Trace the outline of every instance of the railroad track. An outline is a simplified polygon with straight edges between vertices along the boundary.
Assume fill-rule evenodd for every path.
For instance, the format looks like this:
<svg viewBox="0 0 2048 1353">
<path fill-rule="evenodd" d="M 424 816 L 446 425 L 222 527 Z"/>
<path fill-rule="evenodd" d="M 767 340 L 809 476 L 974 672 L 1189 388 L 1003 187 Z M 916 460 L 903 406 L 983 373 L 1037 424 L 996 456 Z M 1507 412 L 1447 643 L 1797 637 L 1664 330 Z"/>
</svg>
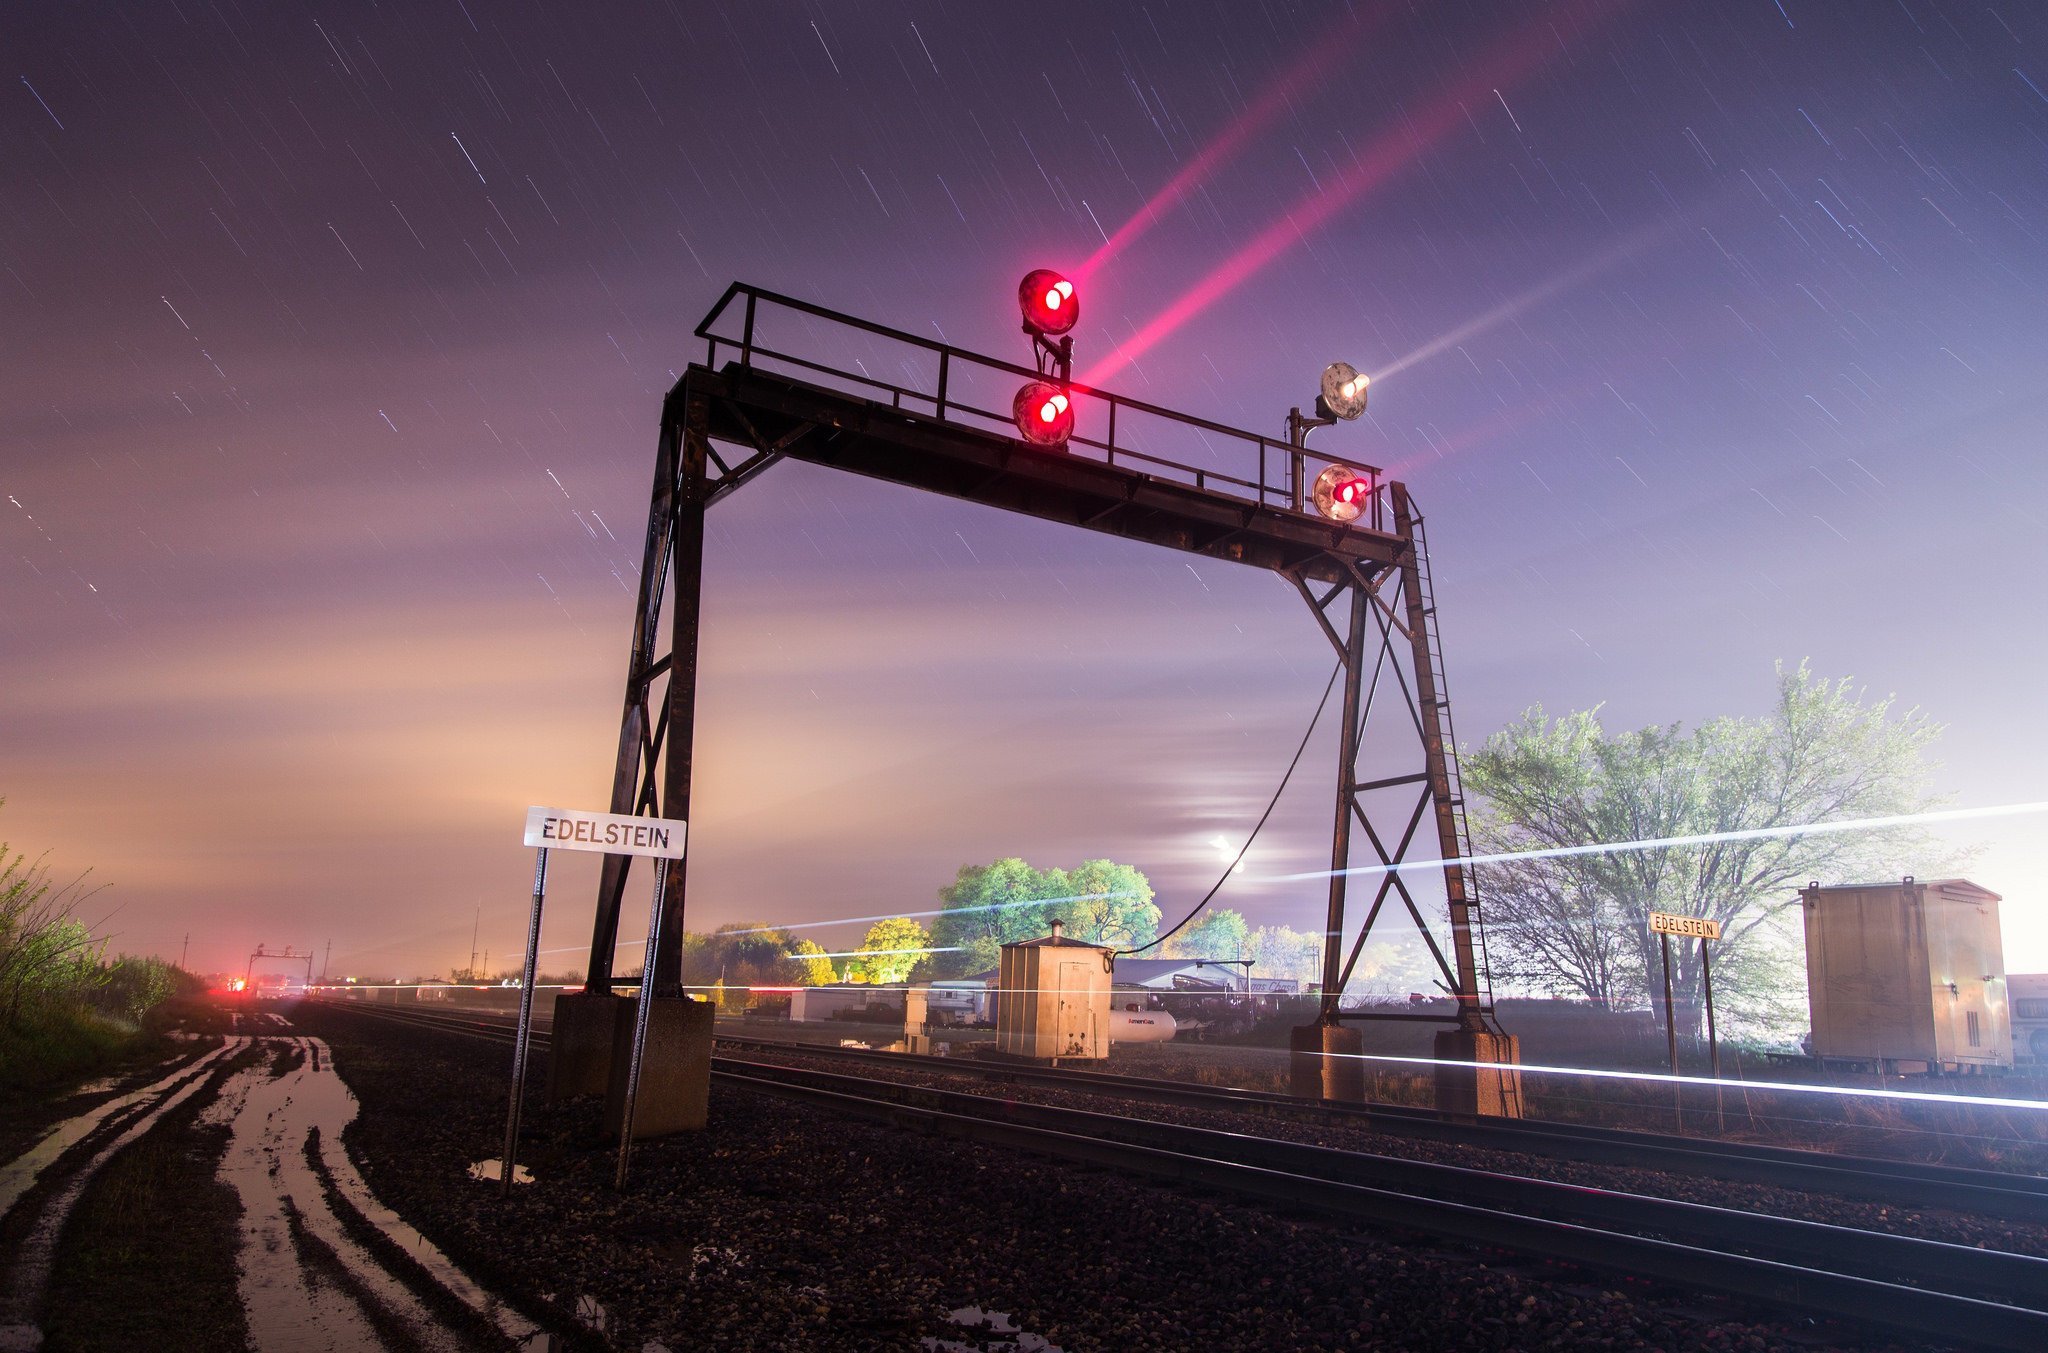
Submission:
<svg viewBox="0 0 2048 1353">
<path fill-rule="evenodd" d="M 1942 1209 L 2048 1225 L 2048 1179 L 1935 1164 L 1838 1155 L 1797 1149 L 1533 1120 L 1462 1120 L 1425 1109 L 1383 1104 L 1357 1105 L 1305 1100 L 1285 1095 L 1080 1070 L 909 1056 L 905 1054 L 720 1035 L 724 1046 L 807 1055 L 936 1073 L 957 1074 L 1205 1109 L 1270 1114 L 1409 1138 L 1822 1193 L 1901 1206 Z"/>
<path fill-rule="evenodd" d="M 2048 1346 L 2048 1260 L 1918 1238 L 1476 1170 L 895 1082 L 882 1082 L 820 1070 L 719 1056 L 711 1064 L 717 1080 L 912 1131 L 986 1144 L 1231 1194 L 1349 1224 L 1388 1228 L 1762 1301 L 1801 1311 L 1991 1347 L 2034 1350 Z M 504 1043 L 512 1032 L 501 1020 L 351 1006 L 384 1020 Z M 838 1051 L 783 1044 L 777 1050 L 828 1054 Z M 1095 1073 L 1074 1073 L 1089 1090 Z"/>
<path fill-rule="evenodd" d="M 905 1054 L 721 1034 L 716 1041 L 725 1047 L 812 1057 L 1068 1090 L 1207 1110 L 1274 1115 L 1408 1138 L 1825 1194 L 1901 1207 L 1934 1208 L 2048 1226 L 2048 1179 L 1936 1164 L 1839 1155 L 1790 1148 L 1532 1120 L 1468 1120 L 1406 1106 L 1308 1101 L 1286 1095 L 1073 1069 L 910 1056 Z M 438 1025 L 472 1025 L 478 1037 L 511 1039 L 510 1017 L 366 1007 Z M 533 1038 L 544 1047 L 547 1031 L 536 1028 Z"/>
</svg>

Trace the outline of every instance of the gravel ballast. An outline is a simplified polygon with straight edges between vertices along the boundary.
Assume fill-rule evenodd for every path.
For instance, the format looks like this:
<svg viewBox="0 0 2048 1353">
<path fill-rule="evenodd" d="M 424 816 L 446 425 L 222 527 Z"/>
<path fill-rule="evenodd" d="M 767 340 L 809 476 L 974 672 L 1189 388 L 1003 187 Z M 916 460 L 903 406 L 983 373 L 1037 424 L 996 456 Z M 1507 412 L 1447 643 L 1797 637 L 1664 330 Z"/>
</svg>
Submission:
<svg viewBox="0 0 2048 1353">
<path fill-rule="evenodd" d="M 731 1050 L 733 1057 L 907 1084 L 993 1095 L 1010 1100 L 1139 1117 L 1224 1131 L 1271 1137 L 1324 1147 L 1504 1173 L 1921 1238 L 2048 1258 L 2048 1227 L 1948 1210 L 1913 1208 L 1778 1187 L 1427 1140 L 1355 1126 L 1291 1118 L 1282 1113 L 1217 1110 L 1154 1102 L 1140 1102 L 1046 1085 L 993 1081 L 984 1075 L 911 1066 L 893 1067 L 866 1061 L 855 1064 L 798 1048 L 767 1051 L 751 1046 Z"/>
<path fill-rule="evenodd" d="M 1714 1299 L 1660 1291 L 1531 1261 L 1388 1236 L 1363 1236 L 1251 1207 L 796 1107 L 787 1100 L 715 1084 L 708 1129 L 636 1149 L 632 1190 L 615 1194 L 596 1103 L 529 1104 L 523 1158 L 537 1178 L 503 1203 L 495 1185 L 470 1179 L 469 1164 L 498 1154 L 509 1054 L 500 1046 L 380 1023 L 352 1012 L 303 1006 L 294 1022 L 327 1039 L 364 1108 L 346 1138 L 374 1189 L 474 1275 L 583 1347 L 762 1350 L 915 1350 L 938 1338 L 981 1346 L 947 1314 L 978 1305 L 1067 1350 L 1644 1348 L 1783 1349 L 1893 1346 L 1854 1330 L 1765 1320 Z"/>
</svg>

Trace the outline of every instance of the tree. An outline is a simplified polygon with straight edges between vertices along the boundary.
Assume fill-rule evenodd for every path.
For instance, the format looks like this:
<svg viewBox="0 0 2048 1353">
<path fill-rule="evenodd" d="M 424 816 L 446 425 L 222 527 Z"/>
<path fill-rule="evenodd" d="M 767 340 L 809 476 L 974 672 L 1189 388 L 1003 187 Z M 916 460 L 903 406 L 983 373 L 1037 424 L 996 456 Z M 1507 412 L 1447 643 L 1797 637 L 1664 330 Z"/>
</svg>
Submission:
<svg viewBox="0 0 2048 1353">
<path fill-rule="evenodd" d="M 1065 887 L 1052 885 L 1043 874 L 1018 857 L 1000 859 L 987 866 L 961 866 L 954 882 L 937 894 L 945 911 L 932 922 L 931 941 L 933 948 L 952 951 L 936 955 L 938 969 L 949 976 L 982 971 L 997 965 L 1001 943 L 1044 932 L 1048 908 L 1033 904 L 1044 898 L 1060 896 Z"/>
<path fill-rule="evenodd" d="M 810 963 L 823 962 L 829 971 L 829 960 L 804 959 L 798 951 L 805 941 L 796 941 L 787 930 L 757 922 L 736 922 L 707 934 L 688 932 L 683 936 L 681 970 L 685 989 L 711 992 L 721 1005 L 752 1003 L 757 988 L 784 988 L 809 983 Z"/>
<path fill-rule="evenodd" d="M 858 983 L 885 984 L 905 981 L 930 948 L 930 938 L 925 928 L 912 918 L 896 917 L 880 921 L 871 926 L 853 958 L 847 961 L 847 980 Z"/>
<path fill-rule="evenodd" d="M 1224 959 L 1255 958 L 1248 950 L 1249 932 L 1245 918 L 1240 912 L 1230 909 L 1210 908 L 1197 920 L 1177 933 L 1160 946 L 1162 957 Z"/>
<path fill-rule="evenodd" d="M 1933 805 L 1921 756 L 1941 730 L 1917 710 L 1895 711 L 1891 698 L 1868 701 L 1846 681 L 1832 681 L 1779 665 L 1775 707 L 1762 719 L 1719 717 L 1686 734 L 1677 724 L 1609 736 L 1591 709 L 1551 721 L 1536 707 L 1464 758 L 1464 783 L 1485 801 L 1474 827 L 1474 849 L 1481 857 L 1606 845 L 1625 848 L 1506 860 L 1474 867 L 1496 976 L 1620 1007 L 1661 1004 L 1661 948 L 1646 926 L 1652 909 L 1720 920 L 1724 933 L 1714 946 L 1717 1006 L 1760 1024 L 1797 1016 L 1803 991 L 1791 923 L 1797 887 L 1811 879 L 1885 878 L 1940 869 L 1926 836 L 1904 829 L 1810 834 L 1791 829 L 1837 820 L 1916 813 Z M 1673 945 L 1674 1004 L 1681 1029 L 1697 1035 L 1701 1011 L 1698 945 Z M 1623 843 L 1729 834 L 1738 839 L 1645 849 Z"/>
<path fill-rule="evenodd" d="M 839 980 L 838 974 L 823 948 L 815 942 L 808 939 L 799 939 L 792 945 L 790 953 L 803 972 L 799 980 L 800 985 L 815 986 L 829 985 Z"/>
<path fill-rule="evenodd" d="M 1321 983 L 1323 934 L 1316 932 L 1301 932 L 1285 926 L 1266 926 L 1253 931 L 1247 940 L 1247 956 L 1255 961 L 1254 974 L 1263 978 L 1292 979 L 1299 983 L 1302 992 Z"/>
<path fill-rule="evenodd" d="M 1100 859 L 1084 862 L 1070 871 L 1047 870 L 1047 883 L 1058 887 L 1061 900 L 1051 906 L 1049 919 L 1058 918 L 1071 938 L 1123 949 L 1148 944 L 1158 933 L 1160 910 L 1153 902 L 1154 892 L 1144 874 L 1134 867 Z"/>
</svg>

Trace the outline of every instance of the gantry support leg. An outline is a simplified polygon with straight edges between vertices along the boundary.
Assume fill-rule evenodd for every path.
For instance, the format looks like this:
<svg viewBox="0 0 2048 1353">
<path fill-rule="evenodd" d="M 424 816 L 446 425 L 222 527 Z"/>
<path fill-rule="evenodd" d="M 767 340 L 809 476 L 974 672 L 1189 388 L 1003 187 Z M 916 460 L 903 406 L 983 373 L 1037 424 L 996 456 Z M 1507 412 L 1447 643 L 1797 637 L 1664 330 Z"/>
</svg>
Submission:
<svg viewBox="0 0 2048 1353">
<path fill-rule="evenodd" d="M 1293 1092 L 1310 1098 L 1363 1098 L 1362 1037 L 1340 999 L 1387 899 L 1400 898 L 1456 1002 L 1456 1028 L 1436 1037 L 1438 1105 L 1451 1113 L 1519 1116 L 1521 1108 L 1517 1041 L 1491 1027 L 1475 939 L 1476 918 L 1469 888 L 1462 796 L 1443 685 L 1432 595 L 1419 518 L 1403 484 L 1388 484 L 1396 535 L 1404 543 L 1391 568 L 1375 573 L 1354 569 L 1319 596 L 1299 575 L 1292 579 L 1337 652 L 1345 685 L 1322 972 L 1322 997 L 1315 1023 L 1292 1031 L 1290 1080 Z M 1365 730 L 1388 672 L 1402 695 L 1422 754 L 1420 772 L 1368 779 L 1359 766 Z M 1434 843 L 1443 878 L 1451 936 L 1448 956 L 1440 949 L 1400 868 L 1418 837 Z M 1347 912 L 1354 820 L 1384 868 L 1362 923 L 1346 945 Z M 1367 793 L 1418 784 L 1421 797 L 1399 816 L 1375 819 L 1365 806 Z M 1329 615 L 1340 596 L 1348 596 L 1348 623 L 1341 635 Z M 1366 674 L 1368 634 L 1375 640 L 1370 684 Z M 1418 831 L 1427 816 L 1435 833 Z"/>
<path fill-rule="evenodd" d="M 709 406 L 702 393 L 684 389 L 681 456 L 672 551 L 674 579 L 667 698 L 667 742 L 660 816 L 688 821 L 691 802 L 705 515 L 708 495 Z M 661 997 L 681 997 L 680 959 L 683 945 L 687 857 L 663 861 L 667 876 L 655 973 L 646 978 Z"/>
<path fill-rule="evenodd" d="M 704 516 L 708 500 L 708 401 L 685 380 L 673 389 L 664 404 L 637 601 L 610 805 L 611 813 L 687 818 L 690 801 Z M 632 1023 L 632 1002 L 613 994 L 613 976 L 622 905 L 632 856 L 605 856 L 600 878 L 585 991 L 558 997 L 549 1075 L 549 1094 L 555 1098 L 606 1092 L 612 1078 L 617 1030 Z M 667 871 L 661 940 L 652 980 L 642 979 L 661 998 L 679 997 L 686 861 L 660 862 Z M 669 652 L 657 654 L 664 600 L 671 606 Z M 673 572 L 674 595 L 665 596 Z"/>
</svg>

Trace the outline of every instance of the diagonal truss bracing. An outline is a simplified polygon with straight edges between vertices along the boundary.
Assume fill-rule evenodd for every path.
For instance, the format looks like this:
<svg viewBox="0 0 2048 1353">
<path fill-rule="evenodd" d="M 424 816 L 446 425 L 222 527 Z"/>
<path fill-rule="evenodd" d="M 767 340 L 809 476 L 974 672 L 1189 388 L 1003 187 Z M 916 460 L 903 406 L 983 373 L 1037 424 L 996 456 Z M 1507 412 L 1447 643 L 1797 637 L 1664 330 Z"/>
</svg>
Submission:
<svg viewBox="0 0 2048 1353">
<path fill-rule="evenodd" d="M 611 812 L 689 819 L 705 511 L 782 459 L 797 459 L 1062 523 L 1269 569 L 1292 581 L 1344 664 L 1345 695 L 1326 940 L 1323 1021 L 1358 1018 L 1337 1002 L 1390 898 L 1398 899 L 1457 999 L 1457 1022 L 1477 1030 L 1491 1012 L 1465 867 L 1465 825 L 1421 524 L 1404 485 L 1382 483 L 1361 521 L 1340 526 L 1304 505 L 1304 486 L 1327 456 L 1076 384 L 1087 417 L 1063 453 L 1024 445 L 1003 414 L 971 402 L 976 378 L 1032 377 L 1022 368 L 735 283 L 697 330 L 710 346 L 706 365 L 690 365 L 664 401 L 616 753 Z M 930 368 L 931 380 L 897 385 L 773 348 L 756 318 L 777 306 L 797 313 L 809 330 L 835 323 L 866 342 L 894 343 Z M 630 856 L 604 858 L 588 971 L 588 991 L 609 992 Z M 687 861 L 665 861 L 664 917 L 652 985 L 659 995 L 679 992 Z M 1451 940 L 1446 954 L 1403 872 L 1389 868 L 1431 849 L 1441 861 Z M 1367 733 L 1390 725 L 1413 740 L 1414 767 L 1367 780 L 1359 774 Z M 1355 827 L 1378 867 L 1372 901 L 1355 933 L 1347 923 Z M 737 337 L 718 329 L 742 297 L 744 321 Z M 1220 444 L 1244 470 L 1216 468 Z"/>
</svg>

